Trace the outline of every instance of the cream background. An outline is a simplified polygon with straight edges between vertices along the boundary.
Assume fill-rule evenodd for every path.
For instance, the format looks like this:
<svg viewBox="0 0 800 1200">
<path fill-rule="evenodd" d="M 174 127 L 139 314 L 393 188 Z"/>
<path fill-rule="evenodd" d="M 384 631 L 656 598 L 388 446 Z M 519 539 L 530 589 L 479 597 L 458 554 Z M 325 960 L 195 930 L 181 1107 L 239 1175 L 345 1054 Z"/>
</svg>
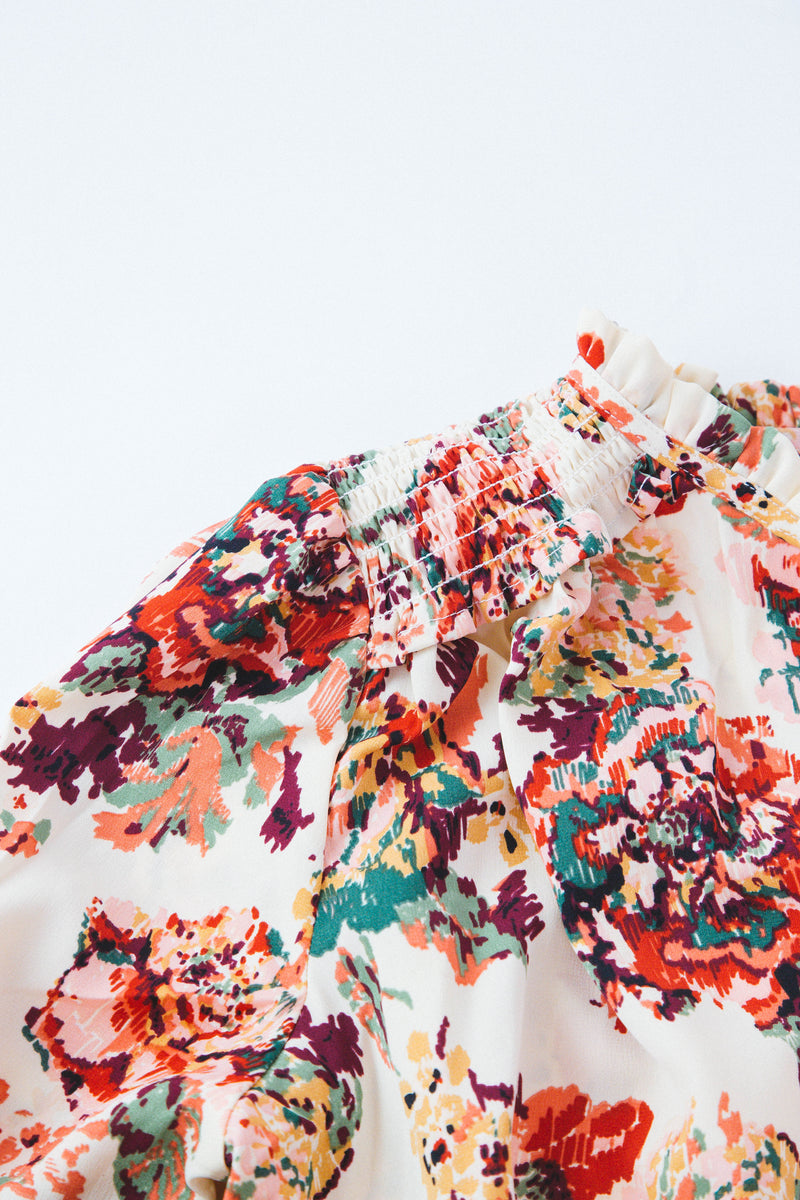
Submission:
<svg viewBox="0 0 800 1200">
<path fill-rule="evenodd" d="M 669 3 L 508 0 L 262 1 L 154 0 L 6 0 L 0 4 L 0 393 L 2 397 L 0 710 L 30 685 L 70 664 L 77 650 L 131 602 L 151 564 L 186 535 L 234 512 L 264 478 L 290 467 L 418 435 L 528 393 L 569 367 L 577 310 L 586 303 L 653 339 L 666 358 L 713 365 L 724 383 L 767 375 L 800 383 L 800 4 L 793 0 Z"/>
</svg>

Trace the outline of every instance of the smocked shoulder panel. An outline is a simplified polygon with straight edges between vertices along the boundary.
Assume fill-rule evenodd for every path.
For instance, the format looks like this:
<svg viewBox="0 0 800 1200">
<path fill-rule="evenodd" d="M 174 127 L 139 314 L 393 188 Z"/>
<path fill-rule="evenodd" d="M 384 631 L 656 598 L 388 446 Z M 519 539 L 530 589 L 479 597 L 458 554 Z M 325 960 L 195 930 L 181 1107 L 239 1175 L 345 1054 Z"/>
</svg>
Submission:
<svg viewBox="0 0 800 1200">
<path fill-rule="evenodd" d="M 545 594 L 565 569 L 600 552 L 650 510 L 646 493 L 659 494 L 652 476 L 680 476 L 683 486 L 706 486 L 793 542 L 800 503 L 800 462 L 792 441 L 776 429 L 754 426 L 748 414 L 714 396 L 715 373 L 686 364 L 673 371 L 648 339 L 627 332 L 595 311 L 582 313 L 576 359 L 569 374 L 550 388 L 483 415 L 477 421 L 388 450 L 352 456 L 333 464 L 330 476 L 346 517 L 350 535 L 368 587 L 372 616 L 369 665 L 386 666 L 425 646 L 475 632 L 485 622 L 498 620 Z"/>
</svg>

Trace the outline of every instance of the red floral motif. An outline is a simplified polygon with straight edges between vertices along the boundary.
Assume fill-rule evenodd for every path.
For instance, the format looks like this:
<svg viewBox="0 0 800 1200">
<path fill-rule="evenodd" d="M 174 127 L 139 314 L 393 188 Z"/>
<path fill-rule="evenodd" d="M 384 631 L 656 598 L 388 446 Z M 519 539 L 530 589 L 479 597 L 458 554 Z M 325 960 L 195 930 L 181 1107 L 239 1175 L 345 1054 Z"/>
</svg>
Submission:
<svg viewBox="0 0 800 1200">
<path fill-rule="evenodd" d="M 220 1080 L 246 1073 L 250 1062 L 270 1056 L 273 1046 L 283 1037 L 301 991 L 305 954 L 291 964 L 274 948 L 280 945 L 255 908 L 236 913 L 225 909 L 194 922 L 162 911 L 150 918 L 131 903 L 111 899 L 104 905 L 97 899 L 87 912 L 74 962 L 49 992 L 44 1006 L 27 1012 L 27 1034 L 37 1047 L 46 1068 L 58 1076 L 71 1106 L 89 1111 L 132 1087 L 202 1070 Z"/>
<path fill-rule="evenodd" d="M 279 682 L 296 682 L 329 662 L 331 647 L 368 628 L 366 597 L 352 549 L 344 539 L 344 523 L 338 500 L 323 469 L 308 466 L 280 479 L 269 481 L 233 519 L 214 533 L 180 574 L 180 569 L 131 610 L 126 637 L 138 646 L 143 658 L 136 671 L 151 693 L 169 693 L 201 685 L 211 667 L 232 665 L 244 673 L 257 673 L 267 690 L 275 690 Z M 96 656 L 115 635 L 109 631 L 90 648 Z"/>
<path fill-rule="evenodd" d="M 644 1101 L 629 1099 L 613 1104 L 602 1102 L 596 1104 L 576 1086 L 551 1087 L 532 1095 L 519 1106 L 515 1114 L 514 1135 L 528 1159 L 528 1168 L 517 1172 L 524 1177 L 535 1170 L 543 1178 L 561 1175 L 569 1190 L 552 1194 L 567 1195 L 573 1200 L 591 1200 L 609 1194 L 616 1183 L 632 1179 L 637 1160 L 653 1122 L 653 1113 Z M 517 1194 L 533 1195 L 546 1194 L 535 1191 L 521 1193 L 518 1189 Z"/>
<path fill-rule="evenodd" d="M 240 588 L 236 596 L 236 606 L 209 595 L 194 576 L 204 577 L 201 564 L 165 594 L 154 595 L 145 601 L 136 618 L 136 626 L 154 642 L 148 653 L 143 675 L 154 692 L 172 691 L 202 683 L 211 660 L 220 659 L 238 663 L 243 670 L 263 670 L 279 650 L 280 640 L 275 628 L 263 628 L 253 617 L 250 624 L 258 629 L 255 635 L 242 630 L 236 638 L 227 642 L 214 635 L 214 629 L 234 619 L 248 598 Z"/>
<path fill-rule="evenodd" d="M 800 841 L 795 814 L 800 790 L 800 760 L 776 744 L 769 720 L 745 717 L 726 720 L 716 712 L 708 686 L 676 684 L 671 704 L 667 693 L 618 694 L 607 705 L 597 702 L 572 724 L 571 735 L 556 756 L 540 756 L 527 780 L 529 822 L 557 883 L 564 922 L 580 956 L 593 968 L 610 1008 L 615 1010 L 627 989 L 655 1014 L 670 1019 L 696 1004 L 704 991 L 740 1004 L 763 1030 L 778 1026 L 793 1035 L 800 1027 L 800 895 Z M 560 723 L 552 712 L 548 726 L 556 732 Z"/>
<path fill-rule="evenodd" d="M 329 663 L 331 647 L 367 629 L 368 615 L 362 594 L 351 595 L 346 588 L 356 580 L 352 570 L 344 580 L 345 589 L 338 591 L 326 573 L 348 568 L 323 544 L 306 566 L 315 582 L 304 591 L 305 580 L 287 581 L 265 580 L 259 573 L 254 580 L 225 580 L 216 564 L 201 558 L 168 592 L 149 597 L 134 615 L 134 628 L 150 641 L 142 674 L 153 692 L 169 692 L 202 684 L 210 665 L 215 662 L 235 664 L 244 672 L 257 672 L 268 682 L 299 674 L 301 678 Z M 255 546 L 254 559 L 263 557 Z M 285 591 L 269 596 L 278 587 Z M 345 558 L 352 552 L 340 551 Z"/>
</svg>

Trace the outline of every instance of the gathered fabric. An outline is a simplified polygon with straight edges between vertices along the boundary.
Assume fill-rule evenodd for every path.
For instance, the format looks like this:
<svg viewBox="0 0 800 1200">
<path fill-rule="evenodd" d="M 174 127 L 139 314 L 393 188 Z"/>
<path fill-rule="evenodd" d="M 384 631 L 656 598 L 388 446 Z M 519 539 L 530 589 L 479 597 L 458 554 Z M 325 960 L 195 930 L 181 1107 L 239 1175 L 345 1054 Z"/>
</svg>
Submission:
<svg viewBox="0 0 800 1200">
<path fill-rule="evenodd" d="M 339 1200 L 690 1200 L 701 1197 L 800 1197 L 800 389 L 766 381 L 723 389 L 705 367 L 667 365 L 651 343 L 593 311 L 582 314 L 575 362 L 554 385 L 439 434 L 270 479 L 229 521 L 180 546 L 150 579 L 145 596 L 81 652 L 67 671 L 19 699 L 0 753 L 0 913 L 3 961 L 0 1018 L 0 1195 L 98 1200 L 270 1200 L 334 1196 Z"/>
</svg>

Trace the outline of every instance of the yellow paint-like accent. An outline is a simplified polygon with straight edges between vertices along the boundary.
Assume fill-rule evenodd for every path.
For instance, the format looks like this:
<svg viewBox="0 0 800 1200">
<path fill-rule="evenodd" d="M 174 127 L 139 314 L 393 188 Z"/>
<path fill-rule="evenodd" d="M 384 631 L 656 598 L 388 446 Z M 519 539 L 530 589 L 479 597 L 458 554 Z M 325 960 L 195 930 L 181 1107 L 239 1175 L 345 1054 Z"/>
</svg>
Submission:
<svg viewBox="0 0 800 1200">
<path fill-rule="evenodd" d="M 460 1084 L 465 1077 L 470 1064 L 470 1060 L 468 1055 L 464 1049 L 459 1045 L 447 1055 L 447 1063 L 451 1080 L 456 1086 Z"/>
<path fill-rule="evenodd" d="M 292 909 L 292 913 L 295 918 L 299 920 L 305 920 L 310 918 L 313 913 L 312 895 L 308 889 L 303 888 L 298 891 L 295 898 Z"/>
<path fill-rule="evenodd" d="M 60 706 L 63 699 L 63 692 L 45 685 L 39 685 L 22 697 L 22 701 L 11 708 L 10 715 L 12 723 L 19 728 L 30 729 L 36 722 L 43 712 L 56 710 Z"/>
<path fill-rule="evenodd" d="M 411 1034 L 408 1044 L 408 1056 L 411 1062 L 420 1062 L 422 1059 L 431 1055 L 431 1051 L 429 1038 L 427 1034 L 421 1031 L 417 1031 Z"/>
</svg>

